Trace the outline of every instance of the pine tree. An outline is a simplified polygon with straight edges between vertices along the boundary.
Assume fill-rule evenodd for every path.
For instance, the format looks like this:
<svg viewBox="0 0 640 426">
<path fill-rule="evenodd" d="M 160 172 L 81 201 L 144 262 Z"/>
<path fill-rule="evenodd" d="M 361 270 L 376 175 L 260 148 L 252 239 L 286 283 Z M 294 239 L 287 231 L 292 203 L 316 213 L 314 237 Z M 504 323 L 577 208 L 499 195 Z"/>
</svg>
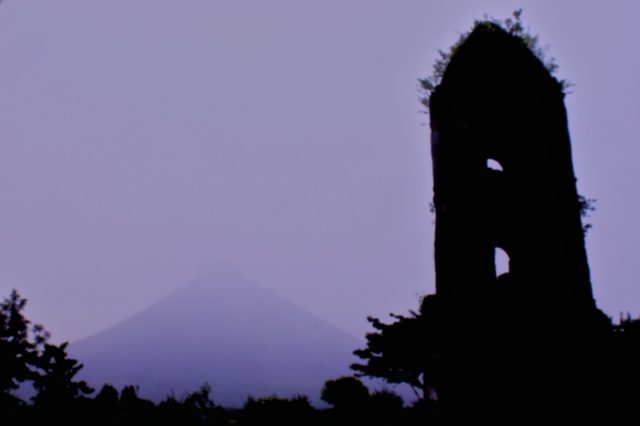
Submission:
<svg viewBox="0 0 640 426">
<path fill-rule="evenodd" d="M 26 299 L 22 298 L 14 288 L 9 297 L 0 304 L 0 367 L 0 407 L 9 407 L 23 402 L 12 393 L 19 388 L 21 383 L 33 378 L 33 372 L 30 366 L 36 350 L 36 344 L 29 341 L 29 322 L 22 313 L 26 304 Z"/>
<path fill-rule="evenodd" d="M 46 406 L 65 405 L 82 396 L 92 393 L 94 390 L 88 386 L 85 381 L 75 381 L 74 378 L 78 372 L 82 369 L 83 365 L 76 360 L 68 357 L 66 350 L 68 343 L 67 341 L 59 346 L 44 342 L 42 351 L 38 355 L 36 359 L 37 373 L 34 378 L 33 386 L 39 392 L 33 399 L 35 404 L 41 406 Z"/>
</svg>

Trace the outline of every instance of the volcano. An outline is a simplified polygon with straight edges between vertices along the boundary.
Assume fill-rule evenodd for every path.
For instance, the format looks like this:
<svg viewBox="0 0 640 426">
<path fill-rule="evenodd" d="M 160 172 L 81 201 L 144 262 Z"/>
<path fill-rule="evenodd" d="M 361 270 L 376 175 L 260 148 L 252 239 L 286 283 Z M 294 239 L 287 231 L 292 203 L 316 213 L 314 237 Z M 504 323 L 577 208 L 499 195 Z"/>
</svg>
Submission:
<svg viewBox="0 0 640 426">
<path fill-rule="evenodd" d="M 237 270 L 226 267 L 212 270 L 149 308 L 110 328 L 72 344 L 69 349 L 70 354 L 85 365 L 79 376 L 96 388 L 107 382 L 119 388 L 128 385 L 138 385 L 140 396 L 158 401 L 171 394 L 178 397 L 189 391 L 193 391 L 206 382 L 211 384 L 214 402 L 229 406 L 240 406 L 249 395 L 257 397 L 270 395 L 289 396 L 304 394 L 317 404 L 322 385 L 327 380 L 349 373 L 348 367 L 354 360 L 352 351 L 362 345 L 361 341 L 327 323 L 253 282 Z"/>
</svg>

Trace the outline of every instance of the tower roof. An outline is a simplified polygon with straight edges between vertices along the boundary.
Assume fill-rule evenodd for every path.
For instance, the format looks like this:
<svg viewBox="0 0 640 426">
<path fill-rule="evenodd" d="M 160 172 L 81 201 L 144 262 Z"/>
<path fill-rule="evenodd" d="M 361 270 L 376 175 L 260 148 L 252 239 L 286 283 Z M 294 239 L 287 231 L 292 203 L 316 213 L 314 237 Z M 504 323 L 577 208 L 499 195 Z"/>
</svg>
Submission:
<svg viewBox="0 0 640 426">
<path fill-rule="evenodd" d="M 560 85 L 551 75 L 540 58 L 532 51 L 522 37 L 509 33 L 497 24 L 489 22 L 482 22 L 477 24 L 471 33 L 453 53 L 449 64 L 443 76 L 442 85 L 448 85 L 450 80 L 485 79 L 482 83 L 494 86 L 504 86 L 504 78 L 534 78 L 549 84 Z"/>
</svg>

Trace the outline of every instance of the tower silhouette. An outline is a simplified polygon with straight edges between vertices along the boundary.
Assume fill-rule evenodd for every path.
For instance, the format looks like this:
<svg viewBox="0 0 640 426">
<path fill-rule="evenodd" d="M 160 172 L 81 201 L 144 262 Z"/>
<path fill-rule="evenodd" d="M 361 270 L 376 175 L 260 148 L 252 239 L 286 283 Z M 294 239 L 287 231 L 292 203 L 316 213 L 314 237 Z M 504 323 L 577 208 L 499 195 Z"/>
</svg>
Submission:
<svg viewBox="0 0 640 426">
<path fill-rule="evenodd" d="M 435 257 L 437 294 L 445 298 L 473 297 L 503 284 L 512 287 L 509 291 L 529 306 L 558 314 L 569 311 L 589 312 L 595 309 L 590 280 L 581 219 L 581 207 L 576 187 L 562 86 L 550 73 L 519 37 L 509 34 L 497 25 L 487 23 L 477 26 L 451 58 L 441 82 L 430 97 L 431 139 L 434 180 L 434 202 L 436 213 Z M 497 278 L 494 259 L 497 247 L 509 255 L 509 275 Z"/>
<path fill-rule="evenodd" d="M 562 86 L 521 38 L 488 21 L 478 24 L 452 55 L 440 82 L 430 95 L 431 142 L 434 178 L 436 295 L 424 298 L 422 310 L 430 334 L 428 344 L 437 348 L 427 364 L 431 366 L 443 405 L 453 415 L 472 412 L 486 414 L 486 419 L 531 413 L 563 412 L 569 416 L 587 401 L 593 401 L 606 374 L 592 368 L 597 359 L 594 342 L 612 326 L 608 318 L 598 310 L 593 298 L 581 219 L 581 202 L 576 187 Z M 509 255 L 509 271 L 497 277 L 495 259 L 498 248 Z M 546 402 L 541 412 L 539 401 L 543 395 Z"/>
</svg>

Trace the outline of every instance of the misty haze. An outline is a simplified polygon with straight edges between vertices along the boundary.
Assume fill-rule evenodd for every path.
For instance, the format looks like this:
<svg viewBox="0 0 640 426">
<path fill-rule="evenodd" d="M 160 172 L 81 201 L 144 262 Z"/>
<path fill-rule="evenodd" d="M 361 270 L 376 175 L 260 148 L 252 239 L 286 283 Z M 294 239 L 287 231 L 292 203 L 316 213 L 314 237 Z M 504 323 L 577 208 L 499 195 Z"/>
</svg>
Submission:
<svg viewBox="0 0 640 426">
<path fill-rule="evenodd" d="M 330 0 L 301 2 L 290 0 L 17 1 L 0 1 L 0 300 L 0 406 L 16 413 L 9 421 L 36 422 L 73 412 L 78 423 L 123 424 L 165 420 L 171 424 L 254 424 L 283 421 L 293 424 L 335 424 L 341 421 L 417 424 L 462 418 L 462 411 L 477 419 L 530 411 L 532 399 L 546 395 L 544 410 L 580 411 L 565 393 L 602 412 L 632 400 L 640 338 L 640 264 L 637 260 L 640 225 L 636 213 L 640 60 L 635 43 L 640 4 L 632 0 L 524 4 L 513 1 Z M 450 62 L 475 28 L 506 34 L 530 50 L 501 50 L 489 42 L 456 68 Z M 611 387 L 619 389 L 598 401 L 589 392 Z M 512 408 L 493 407 L 494 399 Z"/>
</svg>

